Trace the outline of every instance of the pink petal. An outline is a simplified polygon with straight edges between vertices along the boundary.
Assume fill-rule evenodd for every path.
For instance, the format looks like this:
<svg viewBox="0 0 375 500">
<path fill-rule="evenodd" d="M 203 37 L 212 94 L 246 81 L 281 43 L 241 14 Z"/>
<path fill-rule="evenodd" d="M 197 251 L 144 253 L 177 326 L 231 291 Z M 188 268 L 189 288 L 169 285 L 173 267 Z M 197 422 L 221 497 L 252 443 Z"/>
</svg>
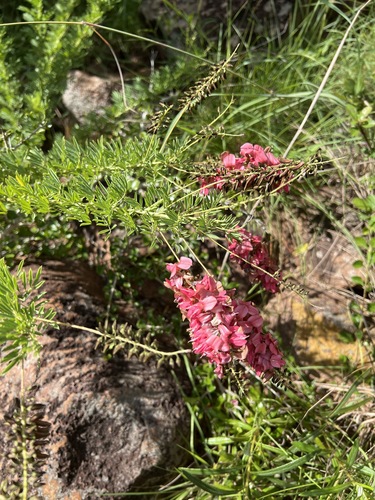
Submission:
<svg viewBox="0 0 375 500">
<path fill-rule="evenodd" d="M 231 168 L 236 166 L 236 159 L 235 155 L 230 153 L 226 151 L 221 154 L 221 158 L 223 163 L 226 168 Z"/>
<path fill-rule="evenodd" d="M 177 267 L 180 269 L 186 270 L 189 269 L 192 265 L 192 260 L 189 258 L 185 257 L 181 257 L 178 263 L 177 262 Z"/>
<path fill-rule="evenodd" d="M 213 296 L 208 296 L 201 301 L 203 305 L 203 309 L 206 311 L 212 310 L 216 305 L 217 303 L 217 299 Z"/>
</svg>

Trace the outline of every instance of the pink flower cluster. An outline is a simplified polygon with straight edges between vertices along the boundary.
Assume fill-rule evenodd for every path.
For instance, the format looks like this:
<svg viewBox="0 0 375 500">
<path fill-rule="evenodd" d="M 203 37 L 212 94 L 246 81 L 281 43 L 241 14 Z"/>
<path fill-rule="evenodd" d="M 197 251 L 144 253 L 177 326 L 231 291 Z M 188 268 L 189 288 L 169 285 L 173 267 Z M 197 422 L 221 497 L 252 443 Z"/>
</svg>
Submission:
<svg viewBox="0 0 375 500">
<path fill-rule="evenodd" d="M 205 177 L 200 177 L 199 180 L 201 187 L 200 194 L 207 195 L 211 189 L 221 190 L 228 187 L 237 188 L 247 188 L 262 185 L 267 185 L 269 189 L 276 189 L 285 180 L 290 181 L 293 177 L 292 173 L 286 169 L 282 170 L 274 169 L 270 170 L 266 167 L 282 167 L 282 162 L 271 153 L 267 148 L 263 150 L 262 146 L 245 143 L 240 147 L 240 158 L 226 151 L 221 154 L 222 167 L 217 168 L 217 175 L 212 175 Z M 283 188 L 285 192 L 289 192 L 289 185 L 285 184 Z"/>
<path fill-rule="evenodd" d="M 242 235 L 241 240 L 233 239 L 227 248 L 231 253 L 230 260 L 239 264 L 243 270 L 249 273 L 250 280 L 260 281 L 264 288 L 271 293 L 275 293 L 279 291 L 279 282 L 281 278 L 281 274 L 278 275 L 278 280 L 272 276 L 277 270 L 277 268 L 270 258 L 267 250 L 260 236 L 253 235 L 244 229 L 238 228 L 238 232 Z"/>
<path fill-rule="evenodd" d="M 235 359 L 239 359 L 248 363 L 258 375 L 262 375 L 266 378 L 270 378 L 275 368 L 281 368 L 285 363 L 275 341 L 269 333 L 263 334 L 262 329 L 263 320 L 255 306 L 250 302 L 246 302 L 234 298 L 234 290 L 226 291 L 221 283 L 210 276 L 206 275 L 201 280 L 196 280 L 188 271 L 192 264 L 191 259 L 182 256 L 177 264 L 167 264 L 167 269 L 170 273 L 170 278 L 165 280 L 165 286 L 173 290 L 176 302 L 184 318 L 188 318 L 190 336 L 194 352 L 205 357 L 216 366 L 215 373 L 221 378 L 223 374 L 223 366 Z"/>
</svg>

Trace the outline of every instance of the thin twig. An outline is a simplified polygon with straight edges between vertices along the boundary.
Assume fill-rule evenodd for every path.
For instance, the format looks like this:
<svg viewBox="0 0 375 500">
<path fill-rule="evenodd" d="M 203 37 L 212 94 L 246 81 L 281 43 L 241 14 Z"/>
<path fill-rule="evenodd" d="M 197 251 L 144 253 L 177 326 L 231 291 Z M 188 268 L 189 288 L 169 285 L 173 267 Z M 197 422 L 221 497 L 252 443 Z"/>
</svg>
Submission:
<svg viewBox="0 0 375 500">
<path fill-rule="evenodd" d="M 126 99 L 125 86 L 121 68 L 120 64 L 116 55 L 112 47 L 108 41 L 91 25 L 90 26 L 91 28 L 95 33 L 109 48 L 112 54 L 116 64 L 118 71 L 121 83 L 122 95 L 124 107 L 124 111 L 127 111 L 127 103 Z"/>
</svg>

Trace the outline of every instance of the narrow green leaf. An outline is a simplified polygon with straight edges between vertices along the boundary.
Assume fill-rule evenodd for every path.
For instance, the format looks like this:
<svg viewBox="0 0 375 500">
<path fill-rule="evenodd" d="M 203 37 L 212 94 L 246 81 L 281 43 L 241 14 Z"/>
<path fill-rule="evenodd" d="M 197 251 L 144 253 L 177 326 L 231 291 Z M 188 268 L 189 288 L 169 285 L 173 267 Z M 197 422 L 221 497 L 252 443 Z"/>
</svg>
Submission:
<svg viewBox="0 0 375 500">
<path fill-rule="evenodd" d="M 323 498 L 323 496 L 326 496 L 331 494 L 338 493 L 354 486 L 351 484 L 345 483 L 347 484 L 342 484 L 330 487 L 311 490 L 299 493 L 300 498 L 301 497 L 316 497 Z"/>
<path fill-rule="evenodd" d="M 33 273 L 32 268 L 29 268 L 28 276 L 27 281 L 28 281 L 28 285 L 29 287 L 32 286 L 33 282 Z"/>
<path fill-rule="evenodd" d="M 290 462 L 278 467 L 264 471 L 251 471 L 251 474 L 261 477 L 267 477 L 272 476 L 276 474 L 282 474 L 290 471 L 309 461 L 309 460 L 318 453 L 314 453 L 310 453 L 302 457 L 296 459 Z"/>
<path fill-rule="evenodd" d="M 362 473 L 368 476 L 374 480 L 375 480 L 375 470 L 366 465 L 358 464 L 354 464 L 353 467 Z"/>
<path fill-rule="evenodd" d="M 360 384 L 361 380 L 356 380 L 358 381 L 354 382 L 348 391 L 336 407 L 330 414 L 330 417 L 334 417 L 346 412 L 346 408 L 345 406 L 347 402 L 351 397 L 356 390 L 358 385 Z"/>
<path fill-rule="evenodd" d="M 347 460 L 347 464 L 349 468 L 354 464 L 358 454 L 359 448 L 359 443 L 358 439 L 359 438 L 355 439 L 354 443 L 348 455 Z"/>
<path fill-rule="evenodd" d="M 15 339 L 15 338 L 14 334 L 10 333 L 0 333 L 0 342 L 2 343 L 10 341 Z"/>
<path fill-rule="evenodd" d="M 343 11 L 337 6 L 332 2 L 328 0 L 322 0 L 322 3 L 328 6 L 342 17 L 350 24 L 351 21 Z"/>
<path fill-rule="evenodd" d="M 44 280 L 38 281 L 38 283 L 35 279 L 34 289 L 37 290 L 43 286 L 45 282 Z M 44 292 L 38 296 L 38 299 L 45 294 L 44 293 Z"/>
<path fill-rule="evenodd" d="M 207 444 L 213 446 L 230 444 L 234 443 L 234 439 L 230 437 L 225 437 L 217 436 L 219 437 L 215 437 L 209 438 L 206 440 Z"/>
<path fill-rule="evenodd" d="M 21 273 L 23 269 L 24 263 L 25 261 L 23 260 L 25 259 L 21 260 L 18 266 L 17 271 L 17 275 L 21 275 L 19 274 Z"/>
<path fill-rule="evenodd" d="M 345 413 L 349 413 L 354 411 L 370 402 L 373 402 L 374 398 L 370 395 L 369 397 L 361 399 L 357 401 L 352 404 L 350 404 L 341 408 L 340 413 L 335 413 L 335 416 Z"/>
<path fill-rule="evenodd" d="M 237 466 L 239 467 L 227 467 L 218 469 L 202 468 L 186 468 L 182 467 L 179 469 L 186 470 L 191 474 L 191 475 L 199 477 L 204 477 L 221 476 L 225 474 L 229 474 L 238 473 L 242 470 L 243 470 L 242 466 Z"/>
<path fill-rule="evenodd" d="M 308 444 L 303 442 L 297 441 L 293 441 L 290 451 L 293 453 L 296 451 L 300 451 L 306 453 L 314 453 L 316 450 L 316 446 L 311 444 Z"/>
<path fill-rule="evenodd" d="M 1 362 L 4 363 L 8 363 L 8 362 L 18 358 L 20 359 L 23 357 L 21 356 L 20 355 L 20 351 L 17 347 L 16 349 L 11 350 L 8 354 L 1 359 Z M 8 347 L 12 347 L 14 346 L 14 342 L 13 345 Z M 6 350 L 5 348 L 4 350 Z"/>
<path fill-rule="evenodd" d="M 0 374 L 3 375 L 12 369 L 12 368 L 21 360 L 17 358 L 12 361 L 8 363 L 8 365 L 4 368 L 3 369 Z"/>
<path fill-rule="evenodd" d="M 14 318 L 14 310 L 11 304 L 3 302 L 1 302 L 0 305 L 0 314 L 1 312 L 0 322 L 4 319 L 2 318 L 7 318 L 9 319 Z"/>
<path fill-rule="evenodd" d="M 183 476 L 201 489 L 213 495 L 222 496 L 237 494 L 241 489 L 226 488 L 215 486 L 210 485 L 203 481 L 198 477 L 192 474 L 186 469 L 178 469 L 182 474 Z"/>
</svg>

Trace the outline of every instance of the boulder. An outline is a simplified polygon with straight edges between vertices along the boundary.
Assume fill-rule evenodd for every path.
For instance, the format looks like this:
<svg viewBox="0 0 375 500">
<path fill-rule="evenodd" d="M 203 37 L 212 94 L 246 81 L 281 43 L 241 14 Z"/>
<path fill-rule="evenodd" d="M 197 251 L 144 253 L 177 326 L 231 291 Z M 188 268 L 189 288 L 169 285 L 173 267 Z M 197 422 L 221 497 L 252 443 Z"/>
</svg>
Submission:
<svg viewBox="0 0 375 500">
<path fill-rule="evenodd" d="M 113 91 L 120 89 L 119 77 L 104 78 L 97 76 L 78 70 L 73 70 L 68 73 L 67 85 L 62 97 L 63 104 L 79 123 L 84 123 L 86 117 L 90 114 L 103 115 L 106 107 L 111 106 L 111 98 Z"/>
<path fill-rule="evenodd" d="M 140 9 L 147 22 L 158 27 L 164 38 L 179 46 L 183 45 L 181 35 L 190 25 L 195 26 L 197 31 L 202 32 L 210 39 L 217 41 L 229 27 L 233 47 L 241 40 L 234 34 L 236 30 L 244 36 L 253 30 L 257 34 L 265 34 L 266 28 L 276 32 L 284 31 L 294 3 L 292 0 L 263 0 L 255 2 L 249 2 L 245 0 L 233 0 L 229 2 L 225 0 L 203 0 L 199 2 L 192 0 L 175 0 L 172 7 L 162 0 L 141 0 Z M 228 26 L 231 19 L 232 25 Z"/>
<path fill-rule="evenodd" d="M 46 449 L 48 454 L 42 488 L 39 493 L 45 499 L 92 499 L 104 493 L 129 491 L 136 487 L 143 489 L 169 479 L 175 467 L 181 465 L 185 459 L 186 436 L 189 428 L 189 419 L 182 397 L 167 368 L 157 368 L 153 362 L 144 363 L 118 355 L 111 358 L 96 348 L 96 335 L 65 326 L 58 330 L 50 329 L 42 338 L 43 348 L 39 360 L 29 357 L 25 364 L 25 387 L 38 386 L 34 392 L 35 402 L 47 405 L 44 419 L 51 423 L 50 442 Z M 59 321 L 96 328 L 99 314 L 104 314 L 102 286 L 97 275 L 83 263 L 66 263 L 49 261 L 42 267 L 48 299 L 57 312 Z M 0 445 L 5 452 L 0 460 L 0 482 L 8 477 L 9 465 L 6 458 L 11 446 L 8 440 L 8 427 L 4 426 L 3 416 L 12 406 L 14 398 L 20 395 L 21 368 L 17 365 L 3 377 L 0 386 Z"/>
</svg>

